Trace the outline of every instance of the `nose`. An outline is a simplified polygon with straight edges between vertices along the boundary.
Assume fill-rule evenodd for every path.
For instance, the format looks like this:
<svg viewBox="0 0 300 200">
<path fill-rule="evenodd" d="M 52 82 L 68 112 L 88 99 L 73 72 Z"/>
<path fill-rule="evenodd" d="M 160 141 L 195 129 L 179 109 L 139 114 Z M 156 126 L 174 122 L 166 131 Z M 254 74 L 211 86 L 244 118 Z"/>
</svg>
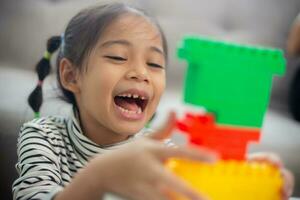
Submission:
<svg viewBox="0 0 300 200">
<path fill-rule="evenodd" d="M 129 80 L 134 80 L 140 82 L 147 82 L 148 84 L 149 80 L 149 74 L 148 76 L 147 66 L 144 65 L 146 64 L 142 64 L 140 63 L 139 65 L 131 66 L 126 75 L 126 78 Z"/>
</svg>

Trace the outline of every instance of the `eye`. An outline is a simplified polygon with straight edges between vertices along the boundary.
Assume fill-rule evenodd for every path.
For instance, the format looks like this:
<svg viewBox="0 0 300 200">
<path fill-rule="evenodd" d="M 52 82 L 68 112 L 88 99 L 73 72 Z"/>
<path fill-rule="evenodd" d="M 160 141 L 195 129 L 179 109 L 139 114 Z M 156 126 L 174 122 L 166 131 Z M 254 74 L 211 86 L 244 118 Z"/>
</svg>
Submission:
<svg viewBox="0 0 300 200">
<path fill-rule="evenodd" d="M 103 56 L 106 58 L 117 61 L 125 61 L 128 59 L 118 56 L 113 56 L 105 55 L 107 56 Z"/>
<path fill-rule="evenodd" d="M 163 68 L 161 69 L 165 68 L 163 66 L 156 63 L 152 63 L 148 62 L 147 65 L 155 68 Z"/>
</svg>

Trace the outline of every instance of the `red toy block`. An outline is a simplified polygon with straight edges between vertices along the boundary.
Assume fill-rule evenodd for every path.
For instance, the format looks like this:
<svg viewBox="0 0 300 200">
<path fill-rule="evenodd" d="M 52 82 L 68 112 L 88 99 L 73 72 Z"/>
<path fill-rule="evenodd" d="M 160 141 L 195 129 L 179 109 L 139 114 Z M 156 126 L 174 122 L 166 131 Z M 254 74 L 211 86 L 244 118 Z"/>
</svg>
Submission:
<svg viewBox="0 0 300 200">
<path fill-rule="evenodd" d="M 245 160 L 245 155 L 247 151 L 247 146 L 249 142 L 258 142 L 260 137 L 260 129 L 256 128 L 249 128 L 232 126 L 224 125 L 219 125 L 215 123 L 215 119 L 212 114 L 198 115 L 187 113 L 185 117 L 182 121 L 177 121 L 177 128 L 188 135 L 190 143 L 196 145 L 202 146 L 211 149 L 215 151 L 220 155 L 221 159 L 228 160 L 228 159 L 241 160 Z"/>
</svg>

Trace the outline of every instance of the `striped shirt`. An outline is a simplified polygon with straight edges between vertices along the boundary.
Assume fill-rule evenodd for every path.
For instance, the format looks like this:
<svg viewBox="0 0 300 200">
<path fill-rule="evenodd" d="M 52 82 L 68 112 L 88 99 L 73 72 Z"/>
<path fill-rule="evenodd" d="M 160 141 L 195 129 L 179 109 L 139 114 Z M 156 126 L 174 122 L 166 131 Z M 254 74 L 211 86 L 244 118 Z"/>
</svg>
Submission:
<svg viewBox="0 0 300 200">
<path fill-rule="evenodd" d="M 101 154 L 118 148 L 139 136 L 144 136 L 145 130 L 139 133 L 122 142 L 116 144 L 104 146 L 99 146 L 84 135 L 81 130 L 76 112 L 72 111 L 70 118 L 52 116 L 33 120 L 24 124 L 21 129 L 18 141 L 18 160 L 16 167 L 20 177 L 13 182 L 13 197 L 18 200 L 37 199 L 43 199 L 41 200 L 51 199 L 69 183 L 77 172 L 80 169 L 87 164 L 88 160 L 97 154 Z"/>
</svg>

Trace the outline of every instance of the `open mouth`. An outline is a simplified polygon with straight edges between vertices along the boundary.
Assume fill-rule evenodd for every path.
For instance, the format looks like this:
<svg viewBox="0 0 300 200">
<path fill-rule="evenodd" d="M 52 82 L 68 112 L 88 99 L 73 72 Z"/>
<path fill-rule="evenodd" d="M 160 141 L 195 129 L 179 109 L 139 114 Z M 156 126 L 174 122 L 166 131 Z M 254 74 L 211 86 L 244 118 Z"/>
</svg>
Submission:
<svg viewBox="0 0 300 200">
<path fill-rule="evenodd" d="M 140 94 L 132 93 L 124 93 L 117 95 L 114 97 L 114 101 L 115 103 L 119 108 L 122 112 L 130 114 L 142 114 L 145 109 L 148 103 L 148 96 Z"/>
</svg>

